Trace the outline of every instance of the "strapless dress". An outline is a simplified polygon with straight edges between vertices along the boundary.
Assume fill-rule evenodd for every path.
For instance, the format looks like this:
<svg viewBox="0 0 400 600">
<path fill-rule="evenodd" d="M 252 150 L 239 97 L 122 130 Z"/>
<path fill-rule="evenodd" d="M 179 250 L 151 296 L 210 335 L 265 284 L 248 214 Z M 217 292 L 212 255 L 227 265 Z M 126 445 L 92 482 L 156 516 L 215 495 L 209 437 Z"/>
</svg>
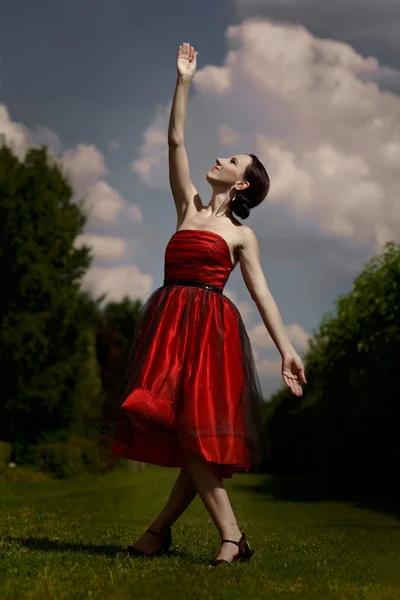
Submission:
<svg viewBox="0 0 400 600">
<path fill-rule="evenodd" d="M 248 472 L 270 457 L 270 443 L 264 415 L 264 401 L 249 338 L 240 314 L 235 305 L 223 292 L 233 268 L 228 244 L 220 234 L 206 230 L 179 230 L 173 234 L 166 247 L 164 259 L 164 282 L 149 297 L 141 308 L 123 377 L 113 391 L 103 389 L 95 399 L 96 417 L 86 415 L 83 422 L 112 439 L 112 454 L 123 458 L 170 467 L 184 466 L 184 449 L 198 454 L 205 460 L 218 466 L 221 477 L 230 478 L 234 472 Z"/>
</svg>

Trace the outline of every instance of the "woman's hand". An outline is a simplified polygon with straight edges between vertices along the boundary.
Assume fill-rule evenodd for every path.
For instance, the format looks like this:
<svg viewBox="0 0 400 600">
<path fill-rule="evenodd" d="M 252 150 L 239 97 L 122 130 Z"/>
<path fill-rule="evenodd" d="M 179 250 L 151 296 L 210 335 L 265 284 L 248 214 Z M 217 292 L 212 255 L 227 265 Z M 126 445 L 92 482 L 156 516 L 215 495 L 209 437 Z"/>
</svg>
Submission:
<svg viewBox="0 0 400 600">
<path fill-rule="evenodd" d="M 194 75 L 196 70 L 197 64 L 197 57 L 198 53 L 189 43 L 184 43 L 178 47 L 177 65 L 177 69 L 178 73 L 181 77 L 185 77 L 191 79 Z"/>
<path fill-rule="evenodd" d="M 282 376 L 284 382 L 294 395 L 298 396 L 302 396 L 302 389 L 301 384 L 305 384 L 307 383 L 302 362 L 299 356 L 294 352 L 282 354 Z"/>
</svg>

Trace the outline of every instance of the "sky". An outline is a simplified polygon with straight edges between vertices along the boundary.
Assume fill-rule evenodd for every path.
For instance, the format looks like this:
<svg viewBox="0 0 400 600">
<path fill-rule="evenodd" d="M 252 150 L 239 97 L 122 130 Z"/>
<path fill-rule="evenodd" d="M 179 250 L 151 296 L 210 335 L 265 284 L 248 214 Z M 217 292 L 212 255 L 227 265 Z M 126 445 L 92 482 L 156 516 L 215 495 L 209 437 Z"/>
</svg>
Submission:
<svg viewBox="0 0 400 600">
<path fill-rule="evenodd" d="M 334 314 L 337 298 L 350 292 L 365 263 L 389 241 L 400 242 L 400 2 L 396 0 L 210 0 L 194 3 L 179 0 L 138 2 L 127 0 L 71 0 L 67 2 L 4 0 L 0 25 L 0 132 L 22 160 L 29 147 L 47 144 L 53 156 L 58 156 L 75 190 L 75 199 L 85 198 L 88 222 L 75 244 L 93 247 L 94 260 L 82 286 L 117 302 L 126 295 L 144 300 L 163 283 L 164 249 L 176 229 L 176 212 L 168 180 L 167 137 L 169 114 L 176 81 L 176 53 L 180 43 L 189 42 L 199 53 L 188 104 L 185 137 L 192 179 L 205 206 L 211 200 L 211 188 L 204 177 L 217 158 L 242 153 L 256 153 L 272 178 L 269 197 L 243 222 L 258 236 L 262 269 L 295 349 L 302 358 L 325 313 Z M 223 291 L 239 308 L 251 341 L 261 385 L 266 398 L 282 386 L 280 356 L 247 289 L 237 265 Z"/>
</svg>

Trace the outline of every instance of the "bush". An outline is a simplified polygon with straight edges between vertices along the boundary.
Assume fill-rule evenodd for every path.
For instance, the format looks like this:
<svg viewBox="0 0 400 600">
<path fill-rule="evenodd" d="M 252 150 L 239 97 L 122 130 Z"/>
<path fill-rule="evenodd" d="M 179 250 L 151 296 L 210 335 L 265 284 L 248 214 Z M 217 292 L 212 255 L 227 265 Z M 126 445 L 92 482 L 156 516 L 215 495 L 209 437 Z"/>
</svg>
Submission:
<svg viewBox="0 0 400 600">
<path fill-rule="evenodd" d="M 35 460 L 36 444 L 29 443 L 25 441 L 18 440 L 13 442 L 12 443 L 12 451 L 10 460 L 17 463 L 19 465 L 33 465 Z"/>
<path fill-rule="evenodd" d="M 33 470 L 25 466 L 17 466 L 13 467 L 9 467 L 8 470 L 3 473 L 2 483 L 19 483 L 17 482 L 32 483 L 43 482 L 48 481 L 49 478 L 42 472 Z"/>
<path fill-rule="evenodd" d="M 112 456 L 111 451 L 112 440 L 100 439 L 90 439 L 76 435 L 70 435 L 68 442 L 69 443 L 80 449 L 81 460 L 87 472 L 94 473 L 107 473 L 112 471 L 118 462 L 118 457 Z"/>
<path fill-rule="evenodd" d="M 60 442 L 54 443 L 38 444 L 36 448 L 36 453 L 35 462 L 36 468 L 45 473 L 49 473 L 56 478 L 65 478 L 77 476 L 85 472 L 85 468 L 81 458 L 81 449 L 77 446 L 67 443 Z"/>
<path fill-rule="evenodd" d="M 7 471 L 9 467 L 8 466 L 12 450 L 12 446 L 9 442 L 0 441 L 0 473 L 3 473 Z"/>
<path fill-rule="evenodd" d="M 86 472 L 91 473 L 108 473 L 112 471 L 120 460 L 111 454 L 111 448 L 112 440 L 92 440 L 75 435 L 71 435 L 66 442 L 41 443 L 37 445 L 35 462 L 36 468 L 45 473 L 48 473 L 57 478 L 67 478 L 77 476 Z"/>
</svg>

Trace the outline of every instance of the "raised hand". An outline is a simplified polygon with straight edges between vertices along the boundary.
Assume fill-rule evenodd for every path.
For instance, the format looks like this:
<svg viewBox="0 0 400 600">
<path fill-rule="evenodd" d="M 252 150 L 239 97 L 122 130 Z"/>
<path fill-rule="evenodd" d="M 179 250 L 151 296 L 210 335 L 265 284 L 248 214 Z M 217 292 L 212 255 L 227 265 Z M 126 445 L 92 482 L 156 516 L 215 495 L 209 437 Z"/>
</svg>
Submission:
<svg viewBox="0 0 400 600">
<path fill-rule="evenodd" d="M 196 70 L 197 64 L 197 57 L 198 53 L 189 43 L 184 43 L 178 47 L 177 66 L 177 71 L 180 76 L 189 78 L 193 78 Z"/>
<path fill-rule="evenodd" d="M 301 384 L 305 384 L 307 383 L 302 362 L 299 356 L 295 353 L 287 353 L 282 356 L 282 376 L 284 382 L 294 395 L 298 396 L 302 396 L 302 389 Z"/>
</svg>

